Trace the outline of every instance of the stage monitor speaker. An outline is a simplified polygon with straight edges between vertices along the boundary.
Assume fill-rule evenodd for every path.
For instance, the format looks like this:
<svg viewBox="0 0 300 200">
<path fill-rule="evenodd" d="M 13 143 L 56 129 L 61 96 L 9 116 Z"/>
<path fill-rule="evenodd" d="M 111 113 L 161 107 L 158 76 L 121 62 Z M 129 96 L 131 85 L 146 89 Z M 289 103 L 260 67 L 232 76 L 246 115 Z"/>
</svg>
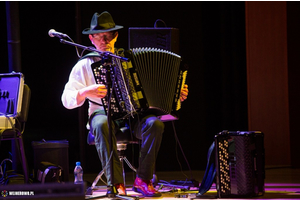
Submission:
<svg viewBox="0 0 300 200">
<path fill-rule="evenodd" d="M 179 30 L 180 29 L 167 27 L 163 28 L 133 27 L 131 27 L 130 26 L 128 35 L 129 39 L 129 49 L 143 47 L 151 47 L 168 50 L 174 53 L 179 54 Z"/>
<path fill-rule="evenodd" d="M 259 131 L 242 132 L 238 131 L 234 132 L 224 131 L 215 136 L 216 167 L 216 182 L 218 197 L 220 198 L 249 197 L 261 196 L 264 194 L 265 164 L 264 137 L 263 133 Z"/>
<path fill-rule="evenodd" d="M 4 199 L 7 200 L 11 199 L 24 200 L 34 199 L 41 200 L 39 199 L 56 200 L 85 200 L 85 184 L 63 183 L 65 184 L 54 183 L 38 184 L 34 184 L 28 184 L 2 185 L 0 188 L 0 199 Z"/>
</svg>

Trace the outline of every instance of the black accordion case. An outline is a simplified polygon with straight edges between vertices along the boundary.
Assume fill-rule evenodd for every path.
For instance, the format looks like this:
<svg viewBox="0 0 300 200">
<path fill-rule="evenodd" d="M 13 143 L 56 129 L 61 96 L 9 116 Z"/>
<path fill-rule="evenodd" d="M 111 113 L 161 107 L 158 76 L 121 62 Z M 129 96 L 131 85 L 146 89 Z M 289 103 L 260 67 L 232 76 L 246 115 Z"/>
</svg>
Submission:
<svg viewBox="0 0 300 200">
<path fill-rule="evenodd" d="M 223 131 L 215 136 L 215 149 L 216 157 L 215 155 L 216 165 L 216 182 L 218 197 L 221 198 L 244 197 L 250 197 L 261 196 L 264 194 L 265 164 L 264 137 L 263 133 L 259 131 L 250 131 L 244 132 L 236 131 L 232 132 L 228 131 Z"/>
</svg>

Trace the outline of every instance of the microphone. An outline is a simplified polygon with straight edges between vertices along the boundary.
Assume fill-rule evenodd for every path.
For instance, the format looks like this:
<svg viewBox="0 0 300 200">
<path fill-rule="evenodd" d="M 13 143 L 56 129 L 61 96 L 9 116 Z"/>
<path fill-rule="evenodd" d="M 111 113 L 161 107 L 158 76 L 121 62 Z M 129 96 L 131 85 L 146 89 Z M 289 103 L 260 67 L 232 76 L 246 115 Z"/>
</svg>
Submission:
<svg viewBox="0 0 300 200">
<path fill-rule="evenodd" d="M 50 29 L 48 33 L 48 35 L 51 37 L 53 37 L 64 38 L 69 36 L 66 34 L 61 33 L 54 30 L 55 29 Z"/>
</svg>

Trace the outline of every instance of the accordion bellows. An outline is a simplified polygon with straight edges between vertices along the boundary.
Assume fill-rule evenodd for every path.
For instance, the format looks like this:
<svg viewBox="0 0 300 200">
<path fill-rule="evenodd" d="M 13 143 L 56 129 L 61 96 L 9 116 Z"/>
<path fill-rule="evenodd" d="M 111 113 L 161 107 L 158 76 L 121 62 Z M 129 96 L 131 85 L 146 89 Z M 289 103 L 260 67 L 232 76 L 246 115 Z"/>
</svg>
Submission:
<svg viewBox="0 0 300 200">
<path fill-rule="evenodd" d="M 187 71 L 183 72 L 181 68 L 181 57 L 174 53 L 168 51 L 155 48 L 132 48 L 133 58 L 133 62 L 140 77 L 141 82 L 149 105 L 149 109 L 160 110 L 162 115 L 171 113 L 180 109 L 180 91 L 183 85 L 186 75 Z"/>
<path fill-rule="evenodd" d="M 117 61 L 117 66 L 110 69 L 114 83 L 114 100 L 112 100 L 113 114 L 112 112 L 113 119 L 119 118 L 123 118 L 137 112 L 145 111 L 157 115 L 164 121 L 168 121 L 178 119 L 177 112 L 181 108 L 180 99 L 180 92 L 185 82 L 187 71 L 181 64 L 181 57 L 178 55 L 169 51 L 155 48 L 134 48 L 128 51 L 121 53 L 121 55 L 130 58 L 130 62 L 123 62 Z M 102 65 L 99 67 L 93 67 L 95 78 L 97 83 L 105 84 L 105 80 L 99 77 L 105 77 L 106 70 L 104 70 Z M 106 107 L 107 101 L 107 97 L 103 99 L 103 106 Z"/>
</svg>

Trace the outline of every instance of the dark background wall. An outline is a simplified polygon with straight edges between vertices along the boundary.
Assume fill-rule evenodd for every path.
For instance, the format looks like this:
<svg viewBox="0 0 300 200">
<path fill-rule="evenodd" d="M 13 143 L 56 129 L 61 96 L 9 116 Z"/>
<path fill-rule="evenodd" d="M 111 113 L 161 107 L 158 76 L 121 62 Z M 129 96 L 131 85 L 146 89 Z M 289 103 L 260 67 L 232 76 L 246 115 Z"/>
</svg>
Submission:
<svg viewBox="0 0 300 200">
<path fill-rule="evenodd" d="M 248 125 L 249 129 L 261 129 L 265 134 L 265 156 L 267 165 L 279 165 L 296 167 L 300 167 L 300 163 L 298 153 L 300 149 L 298 144 L 299 138 L 298 130 L 299 112 L 299 93 L 300 89 L 299 78 L 300 73 L 298 61 L 299 49 L 299 26 L 296 25 L 299 21 L 299 2 L 245 2 L 246 29 L 247 80 L 248 112 Z"/>
<path fill-rule="evenodd" d="M 189 65 L 187 81 L 190 93 L 188 98 L 184 103 L 180 113 L 180 120 L 174 122 L 177 135 L 183 150 L 192 170 L 205 170 L 207 149 L 213 141 L 214 135 L 223 130 L 248 130 L 247 115 L 246 62 L 245 47 L 245 7 L 244 2 L 19 2 L 21 53 L 22 72 L 25 76 L 25 82 L 31 87 L 32 95 L 28 121 L 24 135 L 27 156 L 30 165 L 33 165 L 31 141 L 50 140 L 60 140 L 67 139 L 69 143 L 69 157 L 70 169 L 73 169 L 76 160 L 84 160 L 83 166 L 86 171 L 100 172 L 100 164 L 94 146 L 85 145 L 86 131 L 79 131 L 86 122 L 87 115 L 85 109 L 68 110 L 63 107 L 60 99 L 64 86 L 68 79 L 69 72 L 78 59 L 74 47 L 60 43 L 58 38 L 49 38 L 48 32 L 51 28 L 67 34 L 76 42 L 87 46 L 91 45 L 87 37 L 80 34 L 83 29 L 89 27 L 92 15 L 96 12 L 109 11 L 112 15 L 116 24 L 125 26 L 119 32 L 119 36 L 116 46 L 128 48 L 128 27 L 152 27 L 157 19 L 162 19 L 170 27 L 178 28 L 180 32 L 180 54 Z M 178 153 L 179 161 L 185 171 L 189 169 L 175 140 L 172 124 L 168 121 L 157 163 L 157 170 L 180 170 L 176 155 Z M 4 28 L 1 39 L 1 62 L 0 73 L 9 73 L 6 33 Z M 1 16 L 1 28 L 6 26 L 6 17 L 5 2 L 0 2 Z M 1 150 L 1 160 L 8 155 Z M 84 139 L 84 147 L 80 141 Z"/>
</svg>

